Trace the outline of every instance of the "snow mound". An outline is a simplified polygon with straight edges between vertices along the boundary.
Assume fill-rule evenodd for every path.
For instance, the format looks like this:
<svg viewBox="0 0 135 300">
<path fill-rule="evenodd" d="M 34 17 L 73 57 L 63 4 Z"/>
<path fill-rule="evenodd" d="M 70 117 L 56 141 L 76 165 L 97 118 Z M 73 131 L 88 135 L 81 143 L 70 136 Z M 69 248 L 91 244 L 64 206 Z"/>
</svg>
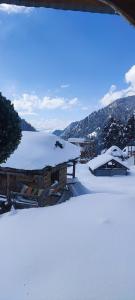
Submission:
<svg viewBox="0 0 135 300">
<path fill-rule="evenodd" d="M 125 147 L 122 151 L 123 156 L 124 158 L 128 158 L 128 147 Z"/>
<path fill-rule="evenodd" d="M 111 156 L 118 157 L 122 157 L 123 152 L 122 151 L 119 147 L 115 146 L 111 146 L 106 152 L 106 154 L 113 155 Z"/>
<path fill-rule="evenodd" d="M 104 193 L 100 194 L 94 194 L 77 197 L 65 203 L 53 207 L 34 209 L 19 211 L 15 214 L 9 214 L 5 215 L 0 218 L 1 261 L 0 274 L 0 291 L 2 300 L 10 300 L 8 299 L 21 300 L 74 300 L 125 299 L 134 300 L 135 294 L 135 287 L 134 283 L 135 273 L 135 258 L 134 260 L 135 246 L 134 231 L 135 225 L 135 204 L 134 197 Z"/>
<path fill-rule="evenodd" d="M 123 152 L 123 157 L 127 158 L 130 156 L 128 155 L 133 155 L 133 154 L 135 151 L 135 146 L 127 146 L 123 149 L 122 154 Z"/>
<path fill-rule="evenodd" d="M 17 149 L 10 157 L 7 161 L 0 166 L 4 167 L 8 167 L 13 168 L 30 170 L 35 169 L 41 169 L 47 166 L 52 166 L 52 167 L 57 165 L 79 157 L 80 153 L 79 148 L 72 144 L 67 142 L 56 136 L 52 134 L 47 134 L 39 132 L 23 132 L 23 134 L 21 142 Z M 56 147 L 55 143 L 63 145 L 61 149 L 58 144 Z"/>
</svg>

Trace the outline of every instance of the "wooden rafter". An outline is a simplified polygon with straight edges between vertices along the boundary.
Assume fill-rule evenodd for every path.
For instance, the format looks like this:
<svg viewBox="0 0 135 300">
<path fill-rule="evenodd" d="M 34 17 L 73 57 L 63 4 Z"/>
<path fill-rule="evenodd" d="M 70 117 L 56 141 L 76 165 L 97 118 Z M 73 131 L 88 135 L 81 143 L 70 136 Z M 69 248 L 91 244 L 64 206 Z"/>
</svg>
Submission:
<svg viewBox="0 0 135 300">
<path fill-rule="evenodd" d="M 76 10 L 88 12 L 99 13 L 105 13 L 112 14 L 116 13 L 120 14 L 124 16 L 134 25 L 135 25 L 135 0 L 0 0 L 0 3 L 11 4 L 23 6 L 36 7 L 44 7 L 60 9 L 71 10 Z"/>
<path fill-rule="evenodd" d="M 16 5 L 34 7 L 44 7 L 60 9 L 71 10 L 75 10 L 91 12 L 100 13 L 114 13 L 114 9 L 106 4 L 99 0 L 0 0 L 0 3 L 12 4 Z"/>
</svg>

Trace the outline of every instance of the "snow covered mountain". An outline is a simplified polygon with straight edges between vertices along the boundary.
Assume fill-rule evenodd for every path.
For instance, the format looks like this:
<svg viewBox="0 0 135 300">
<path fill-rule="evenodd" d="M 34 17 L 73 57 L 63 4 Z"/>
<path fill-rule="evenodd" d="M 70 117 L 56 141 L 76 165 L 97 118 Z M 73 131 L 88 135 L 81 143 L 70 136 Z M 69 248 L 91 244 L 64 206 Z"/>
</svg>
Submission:
<svg viewBox="0 0 135 300">
<path fill-rule="evenodd" d="M 64 130 L 55 129 L 57 130 L 53 131 L 53 134 L 57 136 L 61 136 L 61 134 L 62 134 Z"/>
<path fill-rule="evenodd" d="M 67 127 L 65 129 L 61 134 L 60 136 L 65 139 L 67 139 L 71 137 L 85 137 L 89 135 L 94 132 L 100 133 L 103 127 L 108 118 L 111 116 L 115 118 L 124 122 L 126 122 L 133 113 L 135 110 L 135 96 L 130 96 L 128 97 L 119 99 L 115 101 L 111 104 L 97 111 L 95 111 L 88 116 L 84 119 L 80 121 L 74 122 L 72 123 Z"/>
</svg>

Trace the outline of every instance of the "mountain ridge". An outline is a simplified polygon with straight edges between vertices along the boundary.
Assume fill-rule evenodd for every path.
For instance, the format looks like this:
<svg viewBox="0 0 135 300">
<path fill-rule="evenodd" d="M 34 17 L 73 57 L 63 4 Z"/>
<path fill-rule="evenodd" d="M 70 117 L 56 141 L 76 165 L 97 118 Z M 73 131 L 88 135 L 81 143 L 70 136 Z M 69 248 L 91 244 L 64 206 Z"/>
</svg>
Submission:
<svg viewBox="0 0 135 300">
<path fill-rule="evenodd" d="M 112 102 L 112 103 L 105 107 L 93 112 L 82 120 L 73 122 L 64 129 L 60 135 L 62 138 L 67 139 L 73 137 L 86 137 L 90 134 L 95 131 L 97 132 L 101 131 L 104 126 L 105 123 L 108 119 L 111 116 L 118 120 L 120 120 L 124 123 L 126 123 L 129 118 L 133 113 L 135 110 L 135 94 L 134 96 L 130 96 L 123 98 L 118 99 Z"/>
</svg>

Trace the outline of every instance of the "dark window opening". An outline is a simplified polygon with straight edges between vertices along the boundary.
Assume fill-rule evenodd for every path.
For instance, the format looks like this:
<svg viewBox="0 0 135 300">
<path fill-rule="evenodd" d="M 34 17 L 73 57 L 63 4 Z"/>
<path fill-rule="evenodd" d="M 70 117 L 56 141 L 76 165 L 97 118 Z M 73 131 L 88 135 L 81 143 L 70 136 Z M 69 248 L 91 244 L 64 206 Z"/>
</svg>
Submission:
<svg viewBox="0 0 135 300">
<path fill-rule="evenodd" d="M 55 182 L 59 182 L 59 171 L 56 171 L 52 173 L 51 176 L 51 184 L 54 184 Z"/>
</svg>

